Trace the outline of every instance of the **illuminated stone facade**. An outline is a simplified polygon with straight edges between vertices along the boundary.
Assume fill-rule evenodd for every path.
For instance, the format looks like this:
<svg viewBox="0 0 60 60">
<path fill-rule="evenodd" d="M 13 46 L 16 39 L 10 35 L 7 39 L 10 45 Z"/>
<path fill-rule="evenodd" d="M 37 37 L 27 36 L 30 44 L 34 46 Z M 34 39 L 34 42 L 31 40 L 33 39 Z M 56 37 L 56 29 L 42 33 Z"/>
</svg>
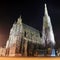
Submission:
<svg viewBox="0 0 60 60">
<path fill-rule="evenodd" d="M 4 48 L 0 47 L 0 56 L 6 56 L 6 48 Z"/>
<path fill-rule="evenodd" d="M 45 4 L 45 14 L 43 18 L 43 26 L 42 39 L 40 36 L 40 31 L 39 31 L 34 28 L 23 23 L 22 20 L 21 15 L 18 19 L 17 22 L 15 22 L 10 30 L 9 38 L 8 39 L 6 43 L 6 47 L 4 48 L 1 47 L 0 50 L 0 56 L 43 56 L 47 53 L 44 53 L 47 51 L 43 51 L 43 53 L 41 49 L 42 45 L 46 46 L 46 41 L 48 45 L 51 41 L 51 43 L 52 45 L 50 46 L 55 45 L 54 34 L 53 33 L 52 26 L 50 21 L 50 17 L 48 15 L 47 8 Z M 51 48 L 48 53 L 49 53 L 48 56 L 52 55 L 50 54 L 51 50 L 50 52 Z M 44 48 L 43 50 L 45 50 Z"/>
<path fill-rule="evenodd" d="M 34 55 L 34 51 L 38 49 L 39 49 L 39 45 L 41 45 L 42 41 L 41 42 L 40 32 L 37 30 L 23 23 L 22 22 L 21 15 L 18 19 L 18 21 L 14 23 L 10 31 L 9 39 L 7 40 L 6 49 L 9 49 L 9 53 L 6 55 L 13 56 L 17 55 L 26 56 L 33 56 Z"/>
</svg>

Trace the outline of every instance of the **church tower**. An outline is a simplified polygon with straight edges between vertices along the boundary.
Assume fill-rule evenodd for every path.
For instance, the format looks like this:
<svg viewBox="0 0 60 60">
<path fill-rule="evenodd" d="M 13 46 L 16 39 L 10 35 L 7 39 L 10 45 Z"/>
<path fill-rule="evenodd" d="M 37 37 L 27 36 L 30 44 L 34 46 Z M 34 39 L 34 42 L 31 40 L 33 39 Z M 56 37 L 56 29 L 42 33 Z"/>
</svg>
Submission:
<svg viewBox="0 0 60 60">
<path fill-rule="evenodd" d="M 50 15 L 49 17 L 48 12 L 46 4 L 45 5 L 44 13 L 43 22 L 43 27 L 42 38 L 43 44 L 44 46 L 49 45 L 51 46 L 52 44 L 54 47 L 55 43 L 55 40 L 53 31 L 51 22 Z"/>
</svg>

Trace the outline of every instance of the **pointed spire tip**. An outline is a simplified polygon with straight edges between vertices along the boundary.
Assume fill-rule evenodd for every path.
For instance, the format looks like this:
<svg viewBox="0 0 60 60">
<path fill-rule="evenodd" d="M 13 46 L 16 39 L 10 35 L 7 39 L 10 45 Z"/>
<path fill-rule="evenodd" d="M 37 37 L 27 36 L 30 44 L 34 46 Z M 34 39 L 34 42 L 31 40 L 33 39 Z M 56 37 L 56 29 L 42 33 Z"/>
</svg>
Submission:
<svg viewBox="0 0 60 60">
<path fill-rule="evenodd" d="M 45 6 L 46 8 L 46 4 L 45 2 Z"/>
<path fill-rule="evenodd" d="M 45 6 L 45 15 L 48 15 L 47 7 L 46 2 L 44 6 Z"/>
</svg>

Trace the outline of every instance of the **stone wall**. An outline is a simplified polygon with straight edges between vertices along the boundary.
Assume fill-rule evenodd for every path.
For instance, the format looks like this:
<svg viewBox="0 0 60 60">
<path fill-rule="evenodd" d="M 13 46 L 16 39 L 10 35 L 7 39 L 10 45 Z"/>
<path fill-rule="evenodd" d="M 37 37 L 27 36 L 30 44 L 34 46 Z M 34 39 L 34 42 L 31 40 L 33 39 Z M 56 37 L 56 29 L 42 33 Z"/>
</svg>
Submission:
<svg viewBox="0 0 60 60">
<path fill-rule="evenodd" d="M 6 56 L 6 48 L 0 47 L 0 56 Z"/>
</svg>

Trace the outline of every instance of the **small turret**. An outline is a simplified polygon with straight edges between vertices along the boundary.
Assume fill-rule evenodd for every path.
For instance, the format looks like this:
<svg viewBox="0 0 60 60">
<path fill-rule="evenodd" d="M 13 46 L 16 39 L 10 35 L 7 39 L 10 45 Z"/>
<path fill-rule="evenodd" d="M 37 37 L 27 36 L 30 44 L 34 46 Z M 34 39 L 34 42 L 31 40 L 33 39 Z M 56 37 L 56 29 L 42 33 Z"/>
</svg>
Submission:
<svg viewBox="0 0 60 60">
<path fill-rule="evenodd" d="M 21 15 L 18 19 L 17 23 L 20 24 L 22 24 L 22 20 Z"/>
</svg>

